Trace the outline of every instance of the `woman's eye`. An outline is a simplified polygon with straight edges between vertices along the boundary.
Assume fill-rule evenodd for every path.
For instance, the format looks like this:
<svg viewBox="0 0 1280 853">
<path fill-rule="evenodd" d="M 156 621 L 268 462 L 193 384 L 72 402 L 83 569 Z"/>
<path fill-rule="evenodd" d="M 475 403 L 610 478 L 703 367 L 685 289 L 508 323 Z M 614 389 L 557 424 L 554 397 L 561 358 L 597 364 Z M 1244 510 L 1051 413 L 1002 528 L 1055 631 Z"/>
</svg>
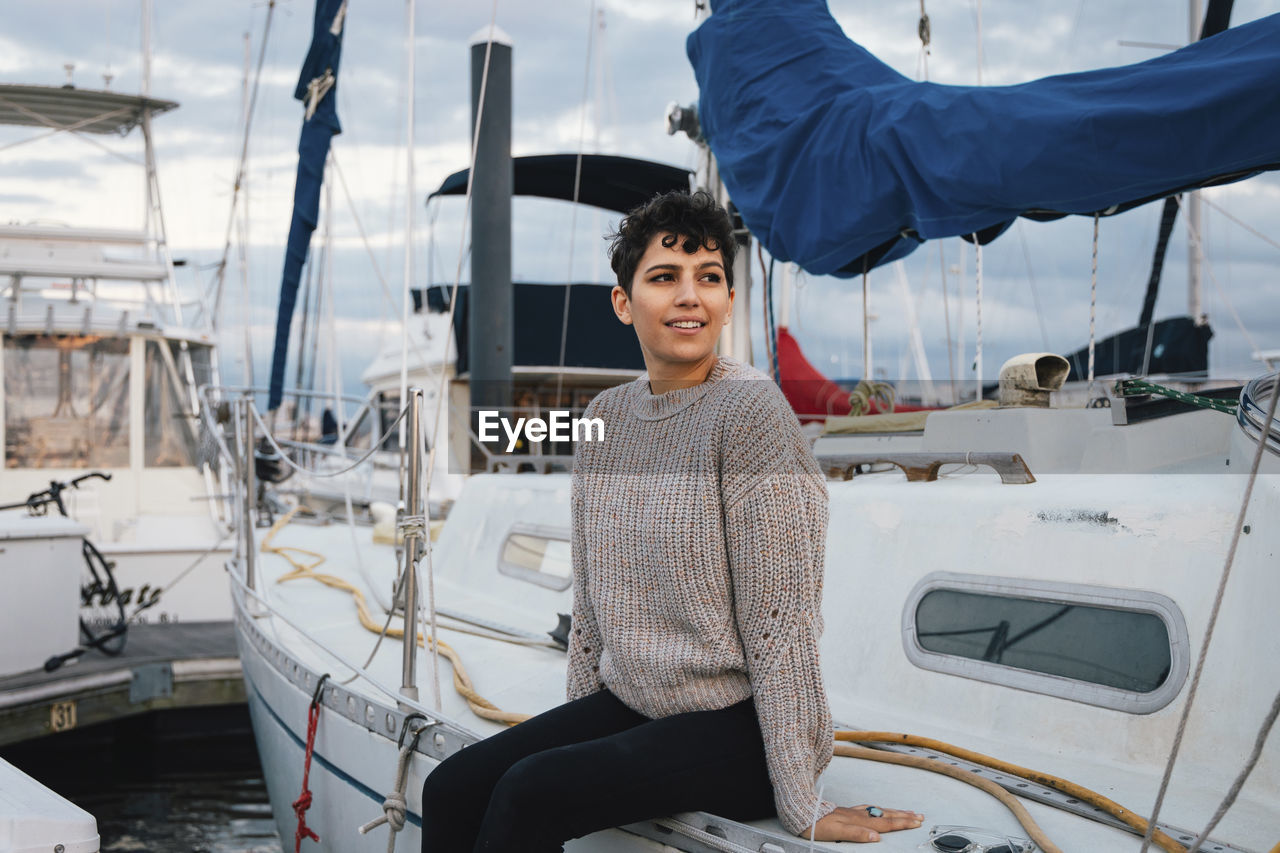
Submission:
<svg viewBox="0 0 1280 853">
<path fill-rule="evenodd" d="M 703 279 L 709 282 L 719 284 L 722 280 L 721 274 L 716 273 L 709 273 L 704 275 Z"/>
<path fill-rule="evenodd" d="M 651 281 L 657 282 L 668 281 L 673 281 L 674 279 L 671 273 L 662 273 L 653 277 Z"/>
</svg>

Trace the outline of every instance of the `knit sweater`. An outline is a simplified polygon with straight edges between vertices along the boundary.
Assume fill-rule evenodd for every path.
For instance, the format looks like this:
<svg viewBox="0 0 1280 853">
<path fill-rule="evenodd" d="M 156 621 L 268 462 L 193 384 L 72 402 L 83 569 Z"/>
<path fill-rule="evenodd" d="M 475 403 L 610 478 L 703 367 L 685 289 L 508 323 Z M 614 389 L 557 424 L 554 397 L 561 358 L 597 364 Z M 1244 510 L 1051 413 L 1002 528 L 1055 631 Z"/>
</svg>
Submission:
<svg viewBox="0 0 1280 853">
<path fill-rule="evenodd" d="M 702 384 L 655 396 L 646 377 L 599 393 L 585 414 L 604 421 L 604 440 L 577 443 L 572 488 L 573 628 L 569 644 L 568 695 L 570 701 L 606 687 L 629 707 L 653 719 L 695 710 L 717 710 L 754 696 L 779 819 L 796 834 L 836 807 L 817 798 L 814 784 L 833 756 L 832 725 L 819 666 L 818 640 L 822 630 L 821 596 L 828 507 L 825 481 L 791 409 L 773 381 L 749 366 L 721 356 Z"/>
</svg>

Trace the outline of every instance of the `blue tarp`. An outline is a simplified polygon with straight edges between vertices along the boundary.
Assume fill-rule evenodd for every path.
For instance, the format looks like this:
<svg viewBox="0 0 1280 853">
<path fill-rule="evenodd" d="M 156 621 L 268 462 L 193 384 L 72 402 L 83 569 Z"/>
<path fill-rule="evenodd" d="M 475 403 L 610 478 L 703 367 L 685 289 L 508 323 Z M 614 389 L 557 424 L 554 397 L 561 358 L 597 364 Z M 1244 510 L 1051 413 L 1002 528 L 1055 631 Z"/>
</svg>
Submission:
<svg viewBox="0 0 1280 853">
<path fill-rule="evenodd" d="M 848 276 L 907 255 L 924 239 L 977 234 L 981 243 L 993 239 L 1021 215 L 1105 214 L 1191 188 L 1280 167 L 1280 14 L 1262 18 L 1141 64 L 1045 78 L 1014 86 L 955 86 L 913 81 L 894 71 L 844 35 L 822 0 L 714 0 L 713 13 L 689 38 L 687 48 L 701 90 L 700 120 L 728 191 L 748 226 L 776 259 L 797 262 L 810 273 Z"/>
<path fill-rule="evenodd" d="M 313 27 L 313 39 L 302 69 L 294 97 L 311 107 L 314 102 L 314 112 L 304 120 L 299 143 L 299 156 L 294 202 L 280 291 L 275 342 L 270 380 L 268 410 L 275 410 L 281 403 L 290 330 L 302 270 L 307 257 L 311 236 L 317 224 L 323 174 L 332 136 L 341 132 L 336 110 L 336 84 L 344 26 L 346 0 L 316 0 Z"/>
</svg>

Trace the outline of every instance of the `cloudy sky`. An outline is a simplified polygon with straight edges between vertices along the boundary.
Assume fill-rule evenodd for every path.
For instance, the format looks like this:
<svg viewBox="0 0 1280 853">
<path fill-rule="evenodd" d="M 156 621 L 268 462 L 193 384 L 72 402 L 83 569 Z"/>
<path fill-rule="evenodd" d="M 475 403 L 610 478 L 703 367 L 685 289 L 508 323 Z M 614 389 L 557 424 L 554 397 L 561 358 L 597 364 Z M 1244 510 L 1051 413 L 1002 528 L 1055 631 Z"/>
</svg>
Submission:
<svg viewBox="0 0 1280 853">
<path fill-rule="evenodd" d="M 241 140 L 246 51 L 255 65 L 265 36 L 266 50 L 249 145 L 247 248 L 248 312 L 236 264 L 230 266 L 223 303 L 228 379 L 241 377 L 243 318 L 248 315 L 259 382 L 269 357 L 284 240 L 288 230 L 301 108 L 291 95 L 310 36 L 310 0 L 279 0 L 266 33 L 268 6 L 261 0 L 209 3 L 163 0 L 154 12 L 152 94 L 183 105 L 154 123 L 169 241 L 176 257 L 188 259 L 183 286 L 208 289 L 211 265 L 222 255 Z M 693 0 L 498 0 L 496 20 L 514 42 L 514 154 L 590 151 L 627 154 L 693 167 L 697 156 L 691 142 L 663 131 L 666 104 L 697 100 L 684 40 L 696 24 Z M 358 375 L 383 340 L 397 331 L 404 253 L 407 20 L 404 0 L 352 0 L 347 17 L 338 106 L 344 130 L 333 146 L 349 194 L 337 183 L 332 211 L 333 279 L 341 363 L 349 391 L 359 392 Z M 1048 75 L 1141 61 L 1188 40 L 1186 0 L 983 0 L 925 0 L 933 32 L 928 79 L 961 85 L 978 82 L 980 17 L 982 82 L 1007 85 Z M 420 203 L 445 175 L 467 164 L 470 37 L 490 23 L 491 2 L 419 2 L 415 45 L 415 283 L 452 281 L 461 244 L 462 201 L 453 198 L 424 209 Z M 984 251 L 984 374 L 991 379 L 1005 357 L 1026 350 L 1070 351 L 1087 343 L 1092 222 L 1080 217 L 1046 224 L 1023 222 Z M 70 136 L 16 146 L 32 129 L 0 128 L 0 202 L 7 220 L 141 226 L 143 201 L 138 137 L 103 140 L 109 151 Z M 140 3 L 130 0 L 45 0 L 39 4 L 12 4 L 0 33 L 0 79 L 14 83 L 62 84 L 70 62 L 77 86 L 100 88 L 110 72 L 112 89 L 136 93 L 141 85 Z M 1212 324 L 1211 369 L 1222 376 L 1247 377 L 1260 369 L 1249 357 L 1254 345 L 1280 349 L 1280 316 L 1273 297 L 1279 250 L 1210 208 L 1205 210 L 1204 303 Z M 945 267 L 954 372 L 970 376 L 975 334 L 973 250 L 954 239 L 923 247 L 904 267 L 933 377 L 946 378 L 949 364 L 941 269 Z M 531 281 L 606 280 L 603 235 L 614 217 L 556 202 L 516 199 L 514 219 L 516 278 Z M 791 327 L 813 362 L 832 376 L 858 376 L 863 370 L 860 284 L 802 276 L 792 296 Z M 1136 324 L 1149 270 L 1160 205 L 1150 205 L 1103 221 L 1099 249 L 1098 337 Z M 848 34 L 905 75 L 920 78 L 919 0 L 831 0 L 832 12 Z M 871 274 L 875 369 L 887 377 L 912 376 L 904 294 L 892 267 Z M 1205 197 L 1273 240 L 1280 241 L 1280 177 L 1270 175 L 1207 192 Z M 1169 251 L 1156 318 L 1186 313 L 1186 231 L 1179 227 Z M 1236 0 L 1233 25 L 1280 11 L 1280 0 Z M 751 317 L 760 349 L 759 295 Z"/>
</svg>

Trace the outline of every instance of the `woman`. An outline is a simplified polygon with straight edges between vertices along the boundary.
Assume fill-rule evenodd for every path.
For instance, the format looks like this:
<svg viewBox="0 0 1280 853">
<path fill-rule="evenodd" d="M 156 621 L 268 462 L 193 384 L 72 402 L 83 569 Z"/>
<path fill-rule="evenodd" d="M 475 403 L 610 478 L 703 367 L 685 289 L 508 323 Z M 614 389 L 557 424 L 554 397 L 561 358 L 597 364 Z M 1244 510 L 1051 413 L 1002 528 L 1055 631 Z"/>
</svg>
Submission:
<svg viewBox="0 0 1280 853">
<path fill-rule="evenodd" d="M 818 661 L 827 498 L 824 480 L 785 398 L 770 380 L 746 365 L 715 355 L 715 345 L 732 312 L 734 243 L 730 218 L 707 193 L 668 193 L 632 211 L 621 223 L 609 253 L 618 282 L 611 295 L 617 318 L 636 330 L 648 375 L 597 395 L 585 414 L 604 421 L 604 440 L 577 445 L 572 490 L 574 608 L 569 648 L 568 703 L 464 749 L 441 764 L 426 780 L 423 797 L 423 853 L 478 851 L 561 851 L 563 842 L 598 830 L 682 811 L 702 810 L 745 821 L 776 815 L 790 832 L 819 840 L 877 841 L 881 832 L 920 826 L 923 815 L 868 806 L 840 808 L 819 799 L 815 782 L 832 757 L 831 723 Z"/>
</svg>

